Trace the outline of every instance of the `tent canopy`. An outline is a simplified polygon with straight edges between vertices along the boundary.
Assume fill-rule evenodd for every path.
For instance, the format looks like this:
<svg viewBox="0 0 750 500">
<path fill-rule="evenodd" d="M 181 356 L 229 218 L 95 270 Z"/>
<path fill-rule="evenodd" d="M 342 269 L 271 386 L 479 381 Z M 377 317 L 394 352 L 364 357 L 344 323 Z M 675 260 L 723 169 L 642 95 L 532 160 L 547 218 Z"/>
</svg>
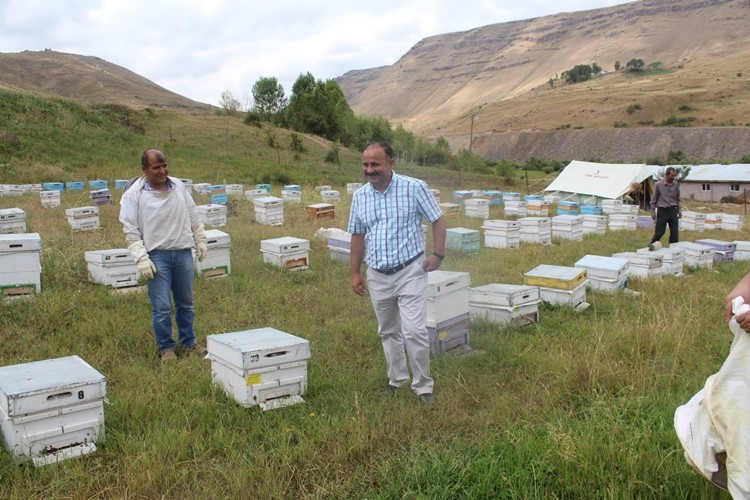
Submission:
<svg viewBox="0 0 750 500">
<path fill-rule="evenodd" d="M 619 199 L 630 192 L 633 184 L 638 184 L 651 177 L 651 173 L 645 164 L 617 164 L 595 163 L 572 160 L 558 176 L 544 191 L 549 192 L 557 192 L 563 195 L 594 196 L 601 199 Z"/>
</svg>

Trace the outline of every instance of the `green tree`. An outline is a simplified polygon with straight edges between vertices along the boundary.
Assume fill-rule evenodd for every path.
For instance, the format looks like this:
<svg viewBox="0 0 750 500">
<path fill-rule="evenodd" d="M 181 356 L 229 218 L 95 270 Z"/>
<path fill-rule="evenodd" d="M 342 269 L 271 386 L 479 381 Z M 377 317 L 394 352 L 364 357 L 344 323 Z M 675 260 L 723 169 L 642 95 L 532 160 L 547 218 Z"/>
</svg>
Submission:
<svg viewBox="0 0 750 500">
<path fill-rule="evenodd" d="M 569 83 L 576 83 L 580 82 L 585 81 L 591 78 L 592 74 L 592 66 L 584 64 L 582 65 L 576 65 L 571 69 L 563 73 L 563 78 Z"/>
<path fill-rule="evenodd" d="M 392 146 L 394 150 L 394 154 L 397 156 L 399 161 L 410 162 L 414 159 L 414 153 L 416 140 L 412 132 L 408 131 L 400 124 L 399 124 L 393 133 L 392 142 Z"/>
<path fill-rule="evenodd" d="M 621 67 L 621 64 L 619 60 L 617 60 L 616 62 L 615 60 L 614 67 L 615 71 L 619 71 Z"/>
<path fill-rule="evenodd" d="M 600 66 L 596 63 L 592 63 L 591 67 L 592 69 L 593 74 L 597 74 L 601 72 L 602 70 L 601 66 Z"/>
<path fill-rule="evenodd" d="M 347 102 L 338 84 L 332 80 L 323 81 L 317 80 L 309 72 L 304 75 L 300 75 L 293 85 L 291 98 L 286 109 L 286 121 L 289 127 L 295 130 L 321 136 L 333 141 L 337 140 L 348 146 L 355 145 L 357 125 L 356 117 Z"/>
<path fill-rule="evenodd" d="M 635 72 L 643 70 L 645 66 L 645 62 L 641 59 L 636 59 L 634 58 L 626 63 L 626 70 L 630 72 Z"/>
<path fill-rule="evenodd" d="M 287 104 L 284 89 L 275 77 L 262 77 L 257 80 L 252 89 L 252 93 L 254 104 L 252 110 L 257 113 L 265 121 L 274 121 Z"/>
</svg>

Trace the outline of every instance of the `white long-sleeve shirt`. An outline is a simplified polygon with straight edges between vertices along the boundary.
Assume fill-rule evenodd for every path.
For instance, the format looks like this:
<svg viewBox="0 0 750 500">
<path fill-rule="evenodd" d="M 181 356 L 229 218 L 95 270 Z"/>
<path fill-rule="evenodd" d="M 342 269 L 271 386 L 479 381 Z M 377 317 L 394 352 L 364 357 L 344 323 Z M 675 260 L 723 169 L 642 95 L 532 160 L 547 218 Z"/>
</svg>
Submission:
<svg viewBox="0 0 750 500">
<path fill-rule="evenodd" d="M 148 253 L 154 249 L 169 250 L 179 250 L 195 247 L 194 234 L 201 225 L 195 202 L 181 181 L 176 178 L 168 177 L 175 187 L 168 191 L 151 190 L 143 189 L 146 179 L 144 175 L 124 192 L 120 202 L 121 207 L 119 219 L 123 226 L 127 245 L 142 241 Z"/>
</svg>

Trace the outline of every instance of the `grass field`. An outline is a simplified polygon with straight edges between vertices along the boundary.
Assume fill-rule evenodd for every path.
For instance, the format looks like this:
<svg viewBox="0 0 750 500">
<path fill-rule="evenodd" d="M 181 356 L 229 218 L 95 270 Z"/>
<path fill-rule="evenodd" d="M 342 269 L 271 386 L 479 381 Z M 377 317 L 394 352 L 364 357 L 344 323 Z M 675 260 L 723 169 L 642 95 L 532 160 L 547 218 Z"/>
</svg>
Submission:
<svg viewBox="0 0 750 500">
<path fill-rule="evenodd" d="M 725 498 L 686 463 L 672 424 L 674 409 L 688 400 L 721 365 L 732 339 L 722 319 L 723 297 L 748 269 L 745 263 L 717 263 L 713 269 L 688 270 L 686 276 L 631 281 L 640 295 L 588 293 L 589 308 L 578 313 L 564 307 L 542 307 L 540 323 L 525 327 L 472 323 L 470 356 L 438 355 L 433 361 L 437 404 L 424 408 L 407 389 L 386 401 L 372 396 L 386 381 L 384 361 L 371 304 L 350 291 L 348 265 L 330 261 L 325 241 L 312 237 L 320 226 L 345 228 L 350 200 L 343 185 L 333 186 L 342 193 L 335 221 L 309 221 L 303 206 L 321 201 L 306 185 L 302 205 L 286 205 L 284 226 L 270 227 L 254 223 L 252 203 L 240 198 L 237 212 L 222 229 L 232 237 L 232 274 L 230 278 L 196 281 L 196 333 L 203 344 L 207 335 L 271 326 L 311 341 L 306 403 L 267 412 L 242 408 L 211 382 L 210 362 L 187 356 L 168 366 L 160 365 L 152 334 L 147 294 L 115 294 L 88 281 L 83 251 L 125 246 L 116 205 L 101 207 L 101 230 L 75 233 L 67 225 L 63 209 L 91 204 L 86 193 L 64 193 L 61 208 L 42 208 L 36 195 L 0 198 L 0 208 L 19 207 L 26 211 L 28 231 L 42 234 L 42 292 L 31 301 L 0 302 L 0 366 L 76 354 L 107 376 L 108 398 L 105 410 L 106 439 L 92 455 L 40 468 L 14 461 L 8 452 L 0 452 L 0 498 Z M 539 264 L 571 265 L 585 254 L 608 255 L 645 246 L 651 233 L 641 229 L 567 241 L 504 250 L 485 248 L 473 255 L 448 253 L 443 270 L 470 272 L 472 286 L 493 283 L 522 283 L 524 273 Z M 310 270 L 290 273 L 263 263 L 260 240 L 290 235 L 311 240 Z M 703 237 L 731 240 L 750 240 L 750 231 L 683 233 L 687 242 Z M 481 228 L 480 219 L 449 218 L 449 227 Z M 170 174 L 205 180 L 192 172 L 184 175 L 175 165 Z M 492 207 L 491 218 L 504 218 L 501 208 Z M 447 195 L 452 186 L 435 183 Z"/>
</svg>

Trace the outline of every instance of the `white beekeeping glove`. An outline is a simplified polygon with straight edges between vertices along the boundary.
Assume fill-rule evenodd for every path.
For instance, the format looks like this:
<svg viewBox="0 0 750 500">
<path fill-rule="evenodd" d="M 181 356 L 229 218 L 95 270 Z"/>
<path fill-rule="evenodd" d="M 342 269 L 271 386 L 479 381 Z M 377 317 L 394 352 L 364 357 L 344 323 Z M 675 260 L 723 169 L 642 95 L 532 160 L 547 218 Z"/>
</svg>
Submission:
<svg viewBox="0 0 750 500">
<path fill-rule="evenodd" d="M 138 241 L 131 243 L 128 247 L 129 253 L 135 258 L 136 262 L 138 278 L 149 280 L 153 279 L 157 271 L 156 267 L 150 259 L 142 241 Z"/>
<path fill-rule="evenodd" d="M 202 263 L 204 260 L 207 254 L 207 244 L 204 242 L 200 242 L 196 245 L 198 257 L 198 261 Z"/>
<path fill-rule="evenodd" d="M 205 232 L 204 224 L 201 223 L 193 232 L 193 238 L 196 245 L 197 255 L 199 262 L 203 262 L 207 254 L 207 238 Z"/>
</svg>

